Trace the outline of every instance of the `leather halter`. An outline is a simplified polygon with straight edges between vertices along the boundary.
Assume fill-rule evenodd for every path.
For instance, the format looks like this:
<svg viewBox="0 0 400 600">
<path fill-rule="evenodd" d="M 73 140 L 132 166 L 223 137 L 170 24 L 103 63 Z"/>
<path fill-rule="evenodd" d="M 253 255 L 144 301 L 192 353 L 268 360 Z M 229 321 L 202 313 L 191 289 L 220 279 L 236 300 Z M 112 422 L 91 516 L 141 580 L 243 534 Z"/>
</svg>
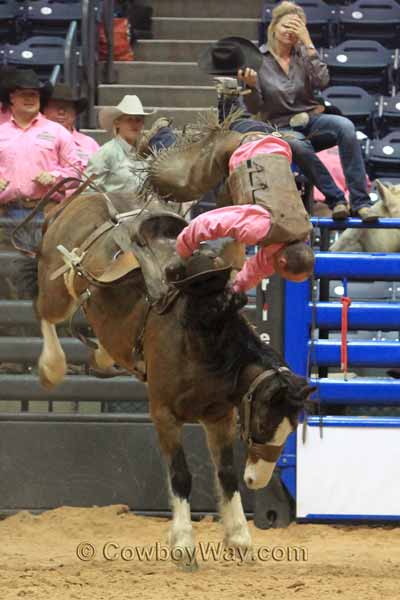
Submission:
<svg viewBox="0 0 400 600">
<path fill-rule="evenodd" d="M 253 380 L 248 389 L 242 398 L 241 403 L 243 418 L 241 425 L 240 438 L 248 444 L 249 452 L 249 460 L 256 463 L 258 459 L 262 459 L 266 461 L 275 463 L 278 459 L 283 449 L 283 445 L 279 446 L 270 443 L 262 444 L 253 441 L 251 434 L 251 421 L 253 402 L 255 392 L 260 383 L 267 379 L 272 377 L 282 372 L 290 371 L 287 367 L 283 366 L 276 369 L 272 368 L 262 372 Z"/>
</svg>

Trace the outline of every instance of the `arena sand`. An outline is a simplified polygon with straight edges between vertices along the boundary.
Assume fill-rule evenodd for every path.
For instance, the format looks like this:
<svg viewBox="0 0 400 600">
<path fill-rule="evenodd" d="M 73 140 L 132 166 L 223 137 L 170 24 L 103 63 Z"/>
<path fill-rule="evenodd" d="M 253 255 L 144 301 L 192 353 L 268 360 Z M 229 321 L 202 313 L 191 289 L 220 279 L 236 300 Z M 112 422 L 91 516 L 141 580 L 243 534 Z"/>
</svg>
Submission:
<svg viewBox="0 0 400 600">
<path fill-rule="evenodd" d="M 385 527 L 309 525 L 294 524 L 286 529 L 258 530 L 250 523 L 255 548 L 268 547 L 272 553 L 277 547 L 276 560 L 258 561 L 251 564 L 226 559 L 205 561 L 199 560 L 200 568 L 196 573 L 182 573 L 175 565 L 163 560 L 123 560 L 120 556 L 121 548 L 148 547 L 165 543 L 169 520 L 134 516 L 122 505 L 84 509 L 64 507 L 35 516 L 27 512 L 21 512 L 0 522 L 1 555 L 0 562 L 0 600 L 32 599 L 37 600 L 133 600 L 195 599 L 227 600 L 232 598 L 280 600 L 294 599 L 321 600 L 341 599 L 374 600 L 400 600 L 400 528 Z M 194 525 L 197 543 L 220 542 L 222 538 L 222 526 L 207 518 Z M 86 562 L 77 558 L 76 549 L 80 542 L 89 542 L 96 550 L 95 558 Z M 303 547 L 307 553 L 290 559 L 282 558 L 284 548 Z M 102 555 L 102 549 L 107 542 L 112 542 L 110 553 L 116 560 L 106 560 Z"/>
</svg>

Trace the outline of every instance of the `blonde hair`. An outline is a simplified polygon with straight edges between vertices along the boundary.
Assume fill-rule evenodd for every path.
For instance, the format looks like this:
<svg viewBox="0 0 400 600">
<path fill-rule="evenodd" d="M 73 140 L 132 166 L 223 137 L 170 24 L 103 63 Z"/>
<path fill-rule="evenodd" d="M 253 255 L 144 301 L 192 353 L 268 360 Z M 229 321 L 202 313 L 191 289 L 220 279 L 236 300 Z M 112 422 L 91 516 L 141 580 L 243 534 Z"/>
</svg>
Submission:
<svg viewBox="0 0 400 600">
<path fill-rule="evenodd" d="M 305 25 L 307 21 L 306 15 L 302 7 L 299 6 L 293 2 L 286 0 L 283 1 L 273 9 L 272 14 L 272 19 L 270 24 L 267 30 L 267 39 L 268 43 L 274 50 L 274 35 L 275 29 L 280 20 L 287 15 L 293 14 L 298 16 L 304 21 Z"/>
</svg>

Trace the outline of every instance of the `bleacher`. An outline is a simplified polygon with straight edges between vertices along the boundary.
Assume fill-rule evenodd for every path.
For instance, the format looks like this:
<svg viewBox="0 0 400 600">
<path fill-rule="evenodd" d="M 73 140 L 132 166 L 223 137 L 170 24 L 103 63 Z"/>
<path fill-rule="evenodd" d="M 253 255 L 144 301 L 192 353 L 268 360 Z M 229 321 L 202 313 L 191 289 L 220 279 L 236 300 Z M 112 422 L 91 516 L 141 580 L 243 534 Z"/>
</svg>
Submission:
<svg viewBox="0 0 400 600">
<path fill-rule="evenodd" d="M 89 109 L 85 119 L 87 126 L 95 126 L 93 111 L 97 83 L 95 76 L 97 38 L 96 29 L 100 6 L 97 0 L 84 0 L 80 2 L 43 0 L 0 0 L 0 64 L 14 66 L 18 68 L 33 68 L 42 80 L 50 80 L 53 84 L 64 82 L 77 91 L 81 90 L 89 100 Z"/>
</svg>

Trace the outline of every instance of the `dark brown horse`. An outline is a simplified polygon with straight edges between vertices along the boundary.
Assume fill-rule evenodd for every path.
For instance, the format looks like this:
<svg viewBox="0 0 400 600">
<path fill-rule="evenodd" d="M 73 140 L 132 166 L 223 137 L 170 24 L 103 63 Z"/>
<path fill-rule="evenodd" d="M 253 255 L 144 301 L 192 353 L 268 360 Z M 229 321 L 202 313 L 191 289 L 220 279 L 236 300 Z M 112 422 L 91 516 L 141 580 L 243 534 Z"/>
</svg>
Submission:
<svg viewBox="0 0 400 600">
<path fill-rule="evenodd" d="M 238 409 L 240 413 L 243 437 L 249 446 L 244 478 L 249 488 L 256 489 L 267 485 L 288 434 L 296 428 L 298 415 L 311 391 L 306 380 L 292 373 L 273 349 L 263 343 L 240 313 L 246 299 L 231 292 L 229 286 L 211 289 L 210 293 L 197 295 L 189 283 L 184 290 L 175 291 L 167 302 L 155 297 L 158 287 L 153 285 L 157 277 L 146 265 L 140 269 L 131 255 L 132 248 L 137 254 L 151 252 L 155 262 L 162 256 L 172 260 L 175 256 L 175 237 L 184 225 L 182 218 L 165 215 L 152 216 L 151 209 L 142 229 L 136 227 L 138 216 L 143 217 L 143 210 L 129 215 L 138 204 L 126 195 L 110 194 L 107 202 L 102 194 L 90 194 L 77 197 L 49 224 L 37 253 L 38 287 L 34 301 L 45 343 L 38 363 L 42 385 L 50 387 L 61 383 L 66 371 L 65 356 L 57 338 L 56 324 L 64 321 L 80 300 L 99 343 L 95 356 L 100 367 L 115 363 L 133 373 L 138 373 L 138 361 L 145 364 L 151 417 L 157 430 L 162 451 L 168 466 L 173 518 L 170 533 L 170 546 L 186 548 L 189 554 L 194 549 L 189 502 L 191 479 L 181 441 L 182 425 L 189 422 L 200 422 L 206 430 L 209 449 L 214 463 L 226 544 L 235 547 L 250 548 L 251 541 L 238 490 L 238 483 L 233 464 L 233 444 L 236 437 Z M 62 249 L 76 266 L 63 269 Z M 96 231 L 107 221 L 111 228 L 96 239 Z M 116 269 L 117 278 L 110 276 L 111 268 L 104 263 L 107 258 Z M 119 240 L 119 250 L 114 250 L 115 240 Z M 160 280 L 157 285 L 162 289 L 166 281 Z M 115 237 L 107 241 L 110 230 Z M 110 220 L 110 202 L 114 213 Z M 156 290 L 149 299 L 149 289 Z"/>
</svg>

